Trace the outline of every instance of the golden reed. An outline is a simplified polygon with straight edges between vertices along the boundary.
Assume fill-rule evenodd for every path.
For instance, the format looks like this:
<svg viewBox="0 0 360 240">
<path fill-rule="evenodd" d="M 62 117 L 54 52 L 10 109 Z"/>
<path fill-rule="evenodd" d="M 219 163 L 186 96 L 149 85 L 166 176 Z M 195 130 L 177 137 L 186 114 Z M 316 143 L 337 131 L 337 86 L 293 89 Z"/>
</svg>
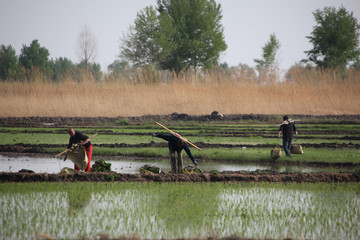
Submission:
<svg viewBox="0 0 360 240">
<path fill-rule="evenodd" d="M 250 81 L 235 75 L 215 74 L 204 75 L 194 74 L 180 76 L 167 82 L 161 79 L 157 82 L 142 79 L 138 79 L 136 84 L 127 80 L 108 77 L 99 83 L 92 80 L 77 82 L 69 80 L 59 83 L 42 82 L 41 80 L 29 82 L 0 82 L 0 117 L 47 116 L 78 117 L 92 117 L 103 116 L 107 117 L 153 115 L 159 114 L 184 113 L 195 115 L 209 114 L 215 110 L 225 114 L 306 114 L 315 115 L 360 114 L 360 72 L 354 72 L 338 81 L 331 72 L 323 73 L 309 73 L 301 71 L 292 73 L 291 82 L 274 82 L 259 84 L 256 80 Z"/>
</svg>

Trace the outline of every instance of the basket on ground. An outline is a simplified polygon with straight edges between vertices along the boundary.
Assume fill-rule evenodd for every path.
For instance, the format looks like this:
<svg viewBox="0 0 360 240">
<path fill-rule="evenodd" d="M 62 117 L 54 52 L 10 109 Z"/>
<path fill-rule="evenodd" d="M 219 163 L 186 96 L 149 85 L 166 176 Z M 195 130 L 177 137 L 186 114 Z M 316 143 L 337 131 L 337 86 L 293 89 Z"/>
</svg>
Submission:
<svg viewBox="0 0 360 240">
<path fill-rule="evenodd" d="M 303 154 L 303 150 L 301 145 L 299 144 L 293 144 L 291 147 L 291 153 L 294 154 Z"/>
<path fill-rule="evenodd" d="M 271 151 L 271 158 L 272 158 L 276 159 L 281 157 L 282 155 L 282 153 L 281 148 L 277 147 L 274 147 Z"/>
</svg>

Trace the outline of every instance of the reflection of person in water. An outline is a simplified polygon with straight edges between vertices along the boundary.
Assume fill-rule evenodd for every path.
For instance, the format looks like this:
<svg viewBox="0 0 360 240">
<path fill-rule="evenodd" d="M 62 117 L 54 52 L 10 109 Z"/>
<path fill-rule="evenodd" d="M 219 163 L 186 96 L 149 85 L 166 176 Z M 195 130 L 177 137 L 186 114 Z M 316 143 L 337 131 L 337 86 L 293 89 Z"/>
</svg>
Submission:
<svg viewBox="0 0 360 240">
<path fill-rule="evenodd" d="M 73 144 L 77 144 L 77 146 L 84 146 L 86 151 L 86 153 L 88 160 L 88 164 L 85 170 L 85 172 L 90 172 L 91 161 L 93 149 L 92 145 L 90 141 L 89 137 L 82 133 L 78 131 L 76 131 L 72 128 L 70 128 L 69 127 L 68 132 L 70 136 L 68 147 L 68 149 L 72 147 Z M 67 152 L 65 156 L 64 161 L 66 160 L 69 152 Z M 74 167 L 75 170 L 79 170 L 79 169 L 75 164 Z"/>
<path fill-rule="evenodd" d="M 170 153 L 171 166 L 172 172 L 177 173 L 182 173 L 183 171 L 182 152 L 183 148 L 187 154 L 195 165 L 197 165 L 197 161 L 194 158 L 187 144 L 181 139 L 172 134 L 171 134 L 154 133 L 152 136 L 164 139 L 164 140 L 168 141 L 168 145 Z M 177 152 L 177 161 L 176 163 L 175 152 Z"/>
<path fill-rule="evenodd" d="M 68 208 L 69 213 L 73 213 L 74 211 L 82 209 L 89 205 L 91 199 L 92 193 L 91 191 L 79 191 L 79 189 L 72 189 L 67 191 L 68 200 L 69 204 L 69 210 Z"/>
</svg>

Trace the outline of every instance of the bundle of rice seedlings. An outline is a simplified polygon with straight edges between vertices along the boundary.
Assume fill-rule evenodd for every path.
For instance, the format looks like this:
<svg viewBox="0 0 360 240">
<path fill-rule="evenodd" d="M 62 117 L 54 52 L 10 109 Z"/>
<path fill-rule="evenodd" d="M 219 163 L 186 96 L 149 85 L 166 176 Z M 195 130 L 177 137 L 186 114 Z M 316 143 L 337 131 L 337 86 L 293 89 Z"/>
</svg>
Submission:
<svg viewBox="0 0 360 240">
<path fill-rule="evenodd" d="M 188 166 L 183 169 L 183 173 L 202 173 L 202 171 L 199 167 L 190 165 Z"/>
<path fill-rule="evenodd" d="M 294 154 L 303 154 L 303 150 L 301 145 L 299 144 L 293 144 L 291 147 L 291 153 Z"/>
<path fill-rule="evenodd" d="M 152 166 L 147 164 L 143 166 L 140 169 L 140 173 L 143 174 L 155 173 L 159 174 L 160 173 L 164 173 L 164 172 L 161 168 L 154 166 Z"/>
<path fill-rule="evenodd" d="M 277 147 L 274 147 L 271 151 L 271 158 L 272 158 L 276 159 L 281 157 L 282 155 L 282 153 L 281 148 Z"/>
<path fill-rule="evenodd" d="M 111 163 L 107 163 L 102 159 L 101 159 L 97 161 L 96 160 L 94 165 L 92 165 L 91 172 L 110 172 L 111 170 Z"/>
</svg>

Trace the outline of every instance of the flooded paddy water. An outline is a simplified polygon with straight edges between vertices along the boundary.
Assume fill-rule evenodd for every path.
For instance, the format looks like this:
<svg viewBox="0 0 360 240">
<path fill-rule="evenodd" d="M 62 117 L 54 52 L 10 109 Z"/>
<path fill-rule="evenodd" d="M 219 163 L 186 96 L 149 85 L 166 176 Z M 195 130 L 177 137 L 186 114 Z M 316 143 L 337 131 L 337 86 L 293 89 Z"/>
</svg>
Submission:
<svg viewBox="0 0 360 240">
<path fill-rule="evenodd" d="M 245 171 L 268 170 L 283 172 L 298 172 L 302 173 L 317 172 L 334 172 L 343 171 L 350 172 L 355 170 L 351 168 L 316 167 L 314 166 L 288 165 L 272 164 L 266 163 L 262 164 L 258 163 L 247 163 L 203 161 L 199 163 L 199 166 L 203 171 L 208 172 L 214 170 L 219 172 L 228 171 Z M 16 156 L 18 157 L 3 155 L 0 154 L 0 172 L 17 172 L 23 169 L 28 169 L 38 173 L 59 173 L 63 167 L 73 168 L 74 164 L 70 160 L 64 161 L 60 158 L 46 157 L 24 156 Z M 107 157 L 102 159 L 111 164 L 111 170 L 118 173 L 136 174 L 140 173 L 139 169 L 146 164 L 157 166 L 167 172 L 171 171 L 169 159 L 157 159 L 126 157 Z M 188 161 L 184 161 L 184 167 L 191 163 Z M 92 165 L 99 158 L 92 158 Z"/>
</svg>

